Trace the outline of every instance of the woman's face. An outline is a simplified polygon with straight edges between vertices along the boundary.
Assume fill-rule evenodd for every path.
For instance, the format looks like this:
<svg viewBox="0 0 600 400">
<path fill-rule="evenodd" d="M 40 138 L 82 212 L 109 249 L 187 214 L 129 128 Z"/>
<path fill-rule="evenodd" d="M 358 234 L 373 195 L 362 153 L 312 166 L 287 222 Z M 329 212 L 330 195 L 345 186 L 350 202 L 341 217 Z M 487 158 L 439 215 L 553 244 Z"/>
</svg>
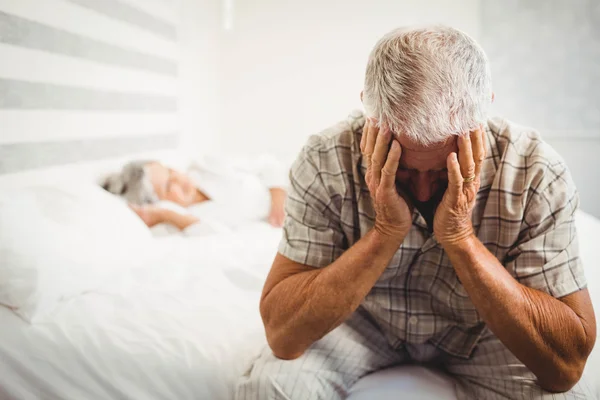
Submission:
<svg viewBox="0 0 600 400">
<path fill-rule="evenodd" d="M 159 199 L 164 200 L 171 201 L 185 207 L 193 204 L 196 198 L 197 190 L 190 178 L 185 174 L 164 166 L 159 163 L 150 163 L 146 169 L 148 172 L 154 189 Z"/>
</svg>

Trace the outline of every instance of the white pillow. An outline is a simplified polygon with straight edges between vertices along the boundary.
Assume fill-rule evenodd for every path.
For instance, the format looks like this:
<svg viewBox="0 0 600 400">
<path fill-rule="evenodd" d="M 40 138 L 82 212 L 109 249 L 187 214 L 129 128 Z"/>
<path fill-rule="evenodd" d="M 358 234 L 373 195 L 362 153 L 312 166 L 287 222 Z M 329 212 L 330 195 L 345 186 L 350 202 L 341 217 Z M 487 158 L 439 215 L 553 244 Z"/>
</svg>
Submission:
<svg viewBox="0 0 600 400">
<path fill-rule="evenodd" d="M 60 302 L 73 296 L 96 289 L 112 281 L 122 269 L 142 265 L 148 260 L 152 237 L 148 229 L 138 216 L 117 198 L 94 184 L 79 184 L 68 187 L 34 186 L 15 189 L 3 187 L 0 196 L 0 303 L 12 309 L 25 320 L 35 322 L 47 319 Z"/>
</svg>

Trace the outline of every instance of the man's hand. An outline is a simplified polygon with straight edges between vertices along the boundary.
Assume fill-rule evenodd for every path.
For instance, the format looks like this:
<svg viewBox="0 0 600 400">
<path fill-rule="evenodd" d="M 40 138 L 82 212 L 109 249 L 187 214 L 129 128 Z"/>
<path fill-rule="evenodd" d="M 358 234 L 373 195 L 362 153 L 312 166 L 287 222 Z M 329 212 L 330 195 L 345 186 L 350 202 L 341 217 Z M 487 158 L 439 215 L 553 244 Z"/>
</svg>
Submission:
<svg viewBox="0 0 600 400">
<path fill-rule="evenodd" d="M 165 210 L 155 206 L 149 205 L 143 205 L 141 206 L 133 204 L 129 204 L 129 206 L 143 221 L 149 228 L 161 223 L 165 222 Z"/>
<path fill-rule="evenodd" d="M 480 174 L 485 152 L 483 133 L 480 129 L 458 139 L 459 155 L 451 154 L 447 159 L 449 181 L 448 188 L 434 218 L 434 231 L 438 241 L 443 247 L 457 276 L 482 319 L 490 330 L 521 362 L 535 374 L 540 387 L 551 392 L 563 392 L 572 388 L 582 376 L 586 361 L 594 345 L 596 336 L 594 311 L 587 290 L 580 290 L 557 299 L 542 291 L 525 286 L 516 280 L 509 271 L 485 246 L 473 233 L 471 216 L 480 184 Z M 526 254 L 525 259 L 530 260 L 532 270 L 543 268 L 538 256 Z M 557 241 L 547 246 L 558 247 Z M 549 230 L 548 237 L 557 236 Z M 538 247 L 537 252 L 546 251 Z M 569 243 L 563 243 L 566 250 Z M 561 218 L 570 218 L 562 214 Z"/>
<path fill-rule="evenodd" d="M 434 232 L 437 240 L 443 247 L 454 245 L 463 241 L 474 234 L 472 224 L 471 217 L 480 185 L 480 177 L 481 167 L 485 156 L 484 131 L 480 128 L 467 134 L 459 136 L 458 140 L 459 154 L 452 153 L 447 157 L 448 179 L 448 187 L 439 206 L 436 211 L 434 219 Z"/>
<path fill-rule="evenodd" d="M 380 130 L 372 120 L 367 120 L 363 129 L 360 147 L 367 163 L 366 182 L 372 198 L 376 215 L 375 228 L 380 234 L 399 241 L 398 246 L 412 226 L 412 212 L 406 202 L 398 193 L 396 189 L 396 175 L 401 155 L 401 147 L 399 142 L 393 138 L 389 128 L 384 127 Z"/>
<path fill-rule="evenodd" d="M 284 205 L 286 196 L 285 190 L 281 188 L 270 188 L 271 202 L 271 206 L 268 218 L 268 223 L 275 227 L 282 227 L 285 217 Z"/>
</svg>

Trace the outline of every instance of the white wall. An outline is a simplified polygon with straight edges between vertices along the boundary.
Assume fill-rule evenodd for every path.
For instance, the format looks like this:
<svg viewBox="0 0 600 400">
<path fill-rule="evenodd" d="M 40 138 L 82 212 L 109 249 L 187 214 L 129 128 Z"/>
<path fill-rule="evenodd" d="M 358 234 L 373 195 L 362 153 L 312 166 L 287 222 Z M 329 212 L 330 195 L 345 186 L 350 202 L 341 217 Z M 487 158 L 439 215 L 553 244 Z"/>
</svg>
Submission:
<svg viewBox="0 0 600 400">
<path fill-rule="evenodd" d="M 490 60 L 496 96 L 496 101 L 492 109 L 494 114 L 505 116 L 521 124 L 534 127 L 566 160 L 579 190 L 582 209 L 600 217 L 600 163 L 597 156 L 600 149 L 600 67 L 600 2 L 596 0 L 561 1 L 535 0 L 522 1 L 514 0 L 481 2 L 482 27 L 481 32 L 481 42 Z"/>
<path fill-rule="evenodd" d="M 600 218 L 600 173 L 600 163 L 598 159 L 600 152 L 600 137 L 580 136 L 571 137 L 568 132 L 561 137 L 555 134 L 544 135 L 544 139 L 563 157 L 570 170 L 580 195 L 580 205 L 581 209 L 595 216 Z"/>
<path fill-rule="evenodd" d="M 473 0 L 408 0 L 400 1 L 378 0 L 234 0 L 233 27 L 227 31 L 223 29 L 223 0 L 183 0 L 181 39 L 185 42 L 181 73 L 183 85 L 181 106 L 185 136 L 184 147 L 198 151 L 206 148 L 238 154 L 275 153 L 286 163 L 291 163 L 308 136 L 345 117 L 349 111 L 360 106 L 359 98 L 368 53 L 381 35 L 397 26 L 437 22 L 448 24 L 464 30 L 482 43 L 491 59 L 497 100 L 491 112 L 540 129 L 543 135 L 566 159 L 580 191 L 583 209 L 600 217 L 600 185 L 600 168 L 595 156 L 600 148 L 599 130 L 596 122 L 600 113 L 597 97 L 597 63 L 600 35 L 593 33 L 594 16 L 586 14 L 588 0 L 558 11 L 544 0 L 532 0 L 526 6 L 517 1 L 502 3 Z M 560 72 L 576 68 L 585 72 L 585 77 Z M 576 50 L 585 44 L 592 49 L 583 55 Z M 578 113 L 585 113 L 586 118 L 577 118 Z M 576 49 L 572 42 L 580 43 Z"/>
<path fill-rule="evenodd" d="M 285 163 L 292 160 L 309 135 L 314 134 L 345 117 L 351 110 L 361 106 L 359 97 L 368 55 L 375 42 L 387 31 L 405 24 L 439 22 L 453 25 L 477 37 L 479 32 L 479 0 L 464 0 L 449 2 L 445 0 L 401 1 L 377 0 L 234 0 L 235 8 L 233 30 L 223 32 L 221 133 L 226 148 L 234 153 L 267 151 L 276 153 Z"/>
<path fill-rule="evenodd" d="M 0 174 L 64 164 L 108 158 L 165 148 L 175 149 L 179 140 L 178 86 L 179 42 L 176 33 L 180 22 L 175 3 L 158 0 L 129 0 L 114 2 L 75 0 L 0 0 Z"/>
<path fill-rule="evenodd" d="M 192 156 L 194 153 L 206 151 L 218 151 L 220 147 L 219 122 L 220 112 L 219 73 L 219 62 L 221 46 L 219 41 L 221 32 L 220 16 L 221 10 L 221 0 L 180 0 L 180 16 L 179 35 L 181 46 L 180 50 L 179 89 L 181 129 L 182 133 L 181 148 Z"/>
</svg>

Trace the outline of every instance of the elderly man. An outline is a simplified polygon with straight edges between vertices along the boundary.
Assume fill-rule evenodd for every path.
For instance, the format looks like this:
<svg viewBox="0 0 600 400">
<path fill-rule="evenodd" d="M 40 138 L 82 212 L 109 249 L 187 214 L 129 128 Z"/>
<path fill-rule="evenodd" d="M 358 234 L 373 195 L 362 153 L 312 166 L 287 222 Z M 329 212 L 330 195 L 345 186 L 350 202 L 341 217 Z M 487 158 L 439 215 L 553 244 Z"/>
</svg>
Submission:
<svg viewBox="0 0 600 400">
<path fill-rule="evenodd" d="M 242 378 L 237 388 L 237 399 L 344 399 L 354 382 L 366 374 L 401 363 L 424 363 L 440 367 L 455 379 L 457 399 L 593 399 L 582 372 L 595 341 L 595 319 L 579 257 L 574 218 L 579 198 L 565 163 L 534 131 L 501 119 L 485 120 L 493 96 L 489 68 L 485 53 L 471 38 L 459 31 L 445 27 L 394 30 L 375 45 L 368 62 L 363 97 L 367 117 L 355 111 L 347 120 L 310 139 L 290 171 L 291 184 L 283 238 L 262 294 L 261 309 L 269 345 Z"/>
</svg>

